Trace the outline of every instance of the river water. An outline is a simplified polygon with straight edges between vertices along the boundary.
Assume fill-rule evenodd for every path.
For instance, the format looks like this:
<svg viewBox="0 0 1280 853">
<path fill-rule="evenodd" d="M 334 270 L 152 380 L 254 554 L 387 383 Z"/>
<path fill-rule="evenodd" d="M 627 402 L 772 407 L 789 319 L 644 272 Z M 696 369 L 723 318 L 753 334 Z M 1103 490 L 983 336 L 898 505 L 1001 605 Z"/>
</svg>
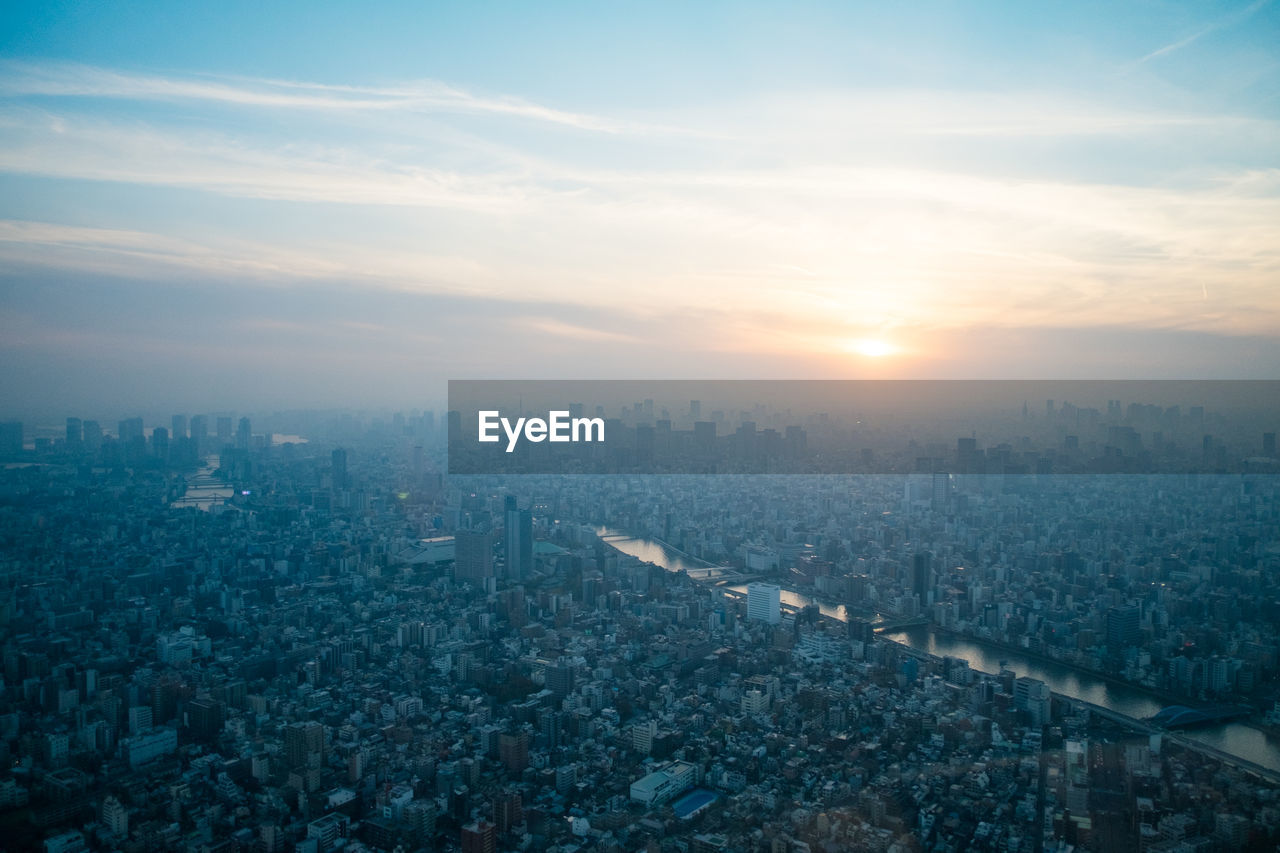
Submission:
<svg viewBox="0 0 1280 853">
<path fill-rule="evenodd" d="M 928 627 L 922 626 L 885 633 L 886 637 L 921 651 L 940 656 L 951 656 L 967 660 L 973 669 L 994 674 L 1006 667 L 1017 674 L 1042 680 L 1056 693 L 1085 701 L 1134 718 L 1150 717 L 1167 704 L 1145 691 L 1101 678 L 1073 667 L 955 635 L 931 631 Z M 1184 736 L 1280 772 L 1280 740 L 1247 725 L 1238 722 L 1183 731 Z M 707 564 L 684 557 L 660 541 L 644 538 L 632 538 L 621 532 L 602 528 L 601 533 L 609 544 L 623 552 L 672 571 L 706 568 Z M 823 615 L 846 622 L 848 614 L 844 606 L 817 601 L 801 593 L 782 590 L 782 604 L 798 608 L 816 602 Z M 730 587 L 744 592 L 746 587 Z"/>
<path fill-rule="evenodd" d="M 711 564 L 686 556 L 667 545 L 656 540 L 645 538 L 634 538 L 623 532 L 605 527 L 598 527 L 595 532 L 610 545 L 622 552 L 674 572 L 683 571 L 695 571 L 707 568 Z"/>
<path fill-rule="evenodd" d="M 233 495 L 233 488 L 214 474 L 220 465 L 220 458 L 216 455 L 209 455 L 201 467 L 187 478 L 187 488 L 185 494 L 171 502 L 170 506 L 177 508 L 194 507 L 206 511 L 210 510 L 214 505 L 223 503 Z"/>
</svg>

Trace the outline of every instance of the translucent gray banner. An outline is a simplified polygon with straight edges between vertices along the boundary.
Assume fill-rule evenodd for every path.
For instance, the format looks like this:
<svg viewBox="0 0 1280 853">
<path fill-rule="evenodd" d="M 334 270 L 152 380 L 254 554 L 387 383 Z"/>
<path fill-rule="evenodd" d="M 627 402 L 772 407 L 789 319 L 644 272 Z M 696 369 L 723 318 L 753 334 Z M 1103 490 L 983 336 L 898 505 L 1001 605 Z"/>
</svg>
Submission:
<svg viewBox="0 0 1280 853">
<path fill-rule="evenodd" d="M 449 382 L 449 472 L 455 474 L 631 474 L 866 473 L 871 474 L 1280 473 L 1275 437 L 1280 421 L 1280 380 L 906 380 L 900 381 L 820 380 L 455 380 Z"/>
</svg>

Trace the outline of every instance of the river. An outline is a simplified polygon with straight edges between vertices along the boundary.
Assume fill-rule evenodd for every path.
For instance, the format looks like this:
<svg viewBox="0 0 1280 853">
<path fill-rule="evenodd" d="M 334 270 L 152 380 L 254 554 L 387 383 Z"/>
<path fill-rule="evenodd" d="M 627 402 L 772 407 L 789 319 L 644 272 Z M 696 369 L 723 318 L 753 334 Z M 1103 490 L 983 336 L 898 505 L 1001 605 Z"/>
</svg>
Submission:
<svg viewBox="0 0 1280 853">
<path fill-rule="evenodd" d="M 994 674 L 1004 667 L 1018 674 L 1045 681 L 1055 693 L 1089 702 L 1127 716 L 1141 719 L 1152 716 L 1167 704 L 1146 691 L 1104 679 L 1082 670 L 1029 655 L 920 626 L 886 633 L 886 637 L 920 651 L 940 656 L 951 656 L 967 660 L 973 669 Z M 1271 769 L 1280 772 L 1280 741 L 1250 726 L 1237 722 L 1180 732 L 1186 737 Z M 705 569 L 708 564 L 688 558 L 658 540 L 630 537 L 618 531 L 601 528 L 602 535 L 608 535 L 607 542 L 618 550 L 672 571 Z M 845 607 L 815 600 L 796 591 L 782 590 L 782 604 L 797 608 L 817 603 L 823 615 L 843 621 L 849 618 Z"/>
<path fill-rule="evenodd" d="M 683 571 L 697 571 L 710 568 L 714 565 L 689 556 L 658 540 L 632 537 L 625 532 L 605 527 L 596 527 L 596 533 L 610 545 L 622 552 L 674 572 Z"/>
<path fill-rule="evenodd" d="M 233 488 L 217 477 L 215 473 L 220 465 L 220 458 L 216 455 L 209 455 L 201 467 L 187 478 L 187 486 L 185 494 L 171 502 L 170 506 L 175 508 L 194 507 L 206 511 L 210 510 L 215 504 L 222 504 L 233 495 Z"/>
</svg>

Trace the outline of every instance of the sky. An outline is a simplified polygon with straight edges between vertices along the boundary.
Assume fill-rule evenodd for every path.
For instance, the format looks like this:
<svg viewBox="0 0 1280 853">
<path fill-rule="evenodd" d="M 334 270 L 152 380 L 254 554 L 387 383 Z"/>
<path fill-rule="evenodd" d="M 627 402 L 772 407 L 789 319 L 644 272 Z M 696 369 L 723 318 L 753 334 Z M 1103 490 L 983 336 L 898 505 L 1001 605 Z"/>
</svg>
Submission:
<svg viewBox="0 0 1280 853">
<path fill-rule="evenodd" d="M 1276 378 L 1280 368 L 1280 2 L 922 3 L 379 4 L 369 9 L 326 3 L 10 3 L 0 25 L 0 417 L 374 404 L 410 407 L 440 396 L 449 378 Z"/>
</svg>

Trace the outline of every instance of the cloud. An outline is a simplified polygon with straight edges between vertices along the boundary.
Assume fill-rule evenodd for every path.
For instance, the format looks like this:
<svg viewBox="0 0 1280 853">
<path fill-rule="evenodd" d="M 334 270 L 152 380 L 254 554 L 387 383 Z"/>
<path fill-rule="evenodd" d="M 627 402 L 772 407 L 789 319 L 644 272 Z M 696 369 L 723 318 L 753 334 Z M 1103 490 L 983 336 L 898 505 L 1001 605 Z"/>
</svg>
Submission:
<svg viewBox="0 0 1280 853">
<path fill-rule="evenodd" d="M 315 248 L 240 238 L 203 239 L 180 238 L 154 232 L 74 226 L 32 221 L 0 220 L 0 260 L 14 269 L 53 270 L 80 275 L 111 276 L 169 285 L 179 282 L 199 285 L 238 281 L 289 289 L 342 282 L 347 289 L 373 288 L 386 291 L 414 291 L 441 294 L 485 294 L 485 282 L 497 277 L 485 269 L 482 260 L 428 251 L 381 251 L 356 243 L 331 243 Z"/>
<path fill-rule="evenodd" d="M 610 123 L 611 132 L 542 136 L 528 126 L 578 126 L 571 114 L 506 97 L 480 98 L 435 84 L 348 87 L 264 80 L 170 78 L 62 66 L 26 68 L 0 79 L 0 172 L 82 183 L 112 203 L 95 213 L 26 204 L 14 193 L 0 207 L 0 258 L 13 265 L 146 279 L 244 280 L 302 287 L 339 282 L 350 288 L 481 296 L 519 306 L 544 301 L 639 313 L 656 304 L 687 314 L 716 311 L 716 334 L 699 340 L 720 351 L 800 341 L 818 321 L 836 326 L 813 339 L 840 341 L 869 329 L 949 329 L 980 325 L 1125 325 L 1150 328 L 1194 327 L 1235 333 L 1280 332 L 1274 285 L 1280 274 L 1280 172 L 1271 153 L 1280 141 L 1275 122 L 1249 117 L 1138 109 L 1032 93 L 855 92 L 759 98 L 753 105 L 712 105 L 696 120 L 669 115 L 669 126 L 696 128 L 673 142 Z M 616 322 L 578 323 L 531 311 L 520 328 L 565 343 L 619 342 L 631 333 Z M 467 130 L 394 107 L 416 99 L 502 119 Z M 1072 161 L 1076 147 L 1102 144 L 1124 181 Z M 136 110 L 127 100 L 189 100 L 191 111 Z M 294 108 L 286 137 L 260 111 Z M 1041 162 L 1015 162 L 1024 148 L 1050 153 Z M 1123 166 L 1156 162 L 1141 179 Z M 765 316 L 765 323 L 729 322 L 727 316 Z"/>
<path fill-rule="evenodd" d="M 530 316 L 518 318 L 512 322 L 516 325 L 531 329 L 542 335 L 585 342 L 601 342 L 606 343 L 633 342 L 637 339 L 632 335 L 606 329 L 590 327 L 569 323 L 553 317 Z"/>
<path fill-rule="evenodd" d="M 24 111 L 8 111 L 0 115 L 0 130 L 6 141 L 0 149 L 0 170 L 54 177 L 189 188 L 235 197 L 343 203 L 438 207 L 472 210 L 495 210 L 519 204 L 522 196 L 518 183 L 406 163 L 397 164 L 357 151 L 335 147 L 248 144 L 244 139 L 166 129 L 119 125 L 85 118 Z"/>
<path fill-rule="evenodd" d="M 509 96 L 486 97 L 430 79 L 392 87 L 345 86 L 255 78 L 207 75 L 202 77 L 143 74 L 69 63 L 43 64 L 8 62 L 3 66 L 11 72 L 0 77 L 0 95 L 8 97 L 81 97 L 109 99 L 207 102 L 246 107 L 322 111 L 406 111 L 494 114 L 597 132 L 610 133 L 639 129 L 639 125 L 557 109 Z"/>
<path fill-rule="evenodd" d="M 1241 23 L 1269 4 L 1270 0 L 1258 0 L 1243 9 L 1225 17 L 1195 32 L 1188 36 L 1150 52 L 1139 59 L 1136 64 L 1141 64 L 1176 52 L 1194 43 L 1203 37 L 1212 33 Z"/>
</svg>

